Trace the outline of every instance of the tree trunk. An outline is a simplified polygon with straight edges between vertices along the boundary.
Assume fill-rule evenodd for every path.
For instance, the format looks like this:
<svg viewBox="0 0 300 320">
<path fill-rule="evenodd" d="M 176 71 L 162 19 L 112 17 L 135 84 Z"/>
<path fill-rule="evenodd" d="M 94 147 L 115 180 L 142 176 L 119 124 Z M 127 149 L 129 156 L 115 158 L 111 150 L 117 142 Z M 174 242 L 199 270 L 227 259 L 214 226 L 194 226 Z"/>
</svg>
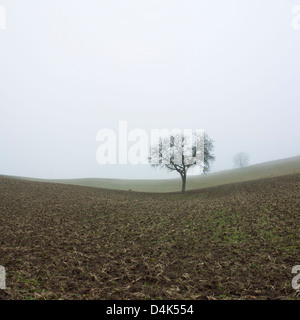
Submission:
<svg viewBox="0 0 300 320">
<path fill-rule="evenodd" d="M 186 174 L 184 174 L 180 177 L 182 177 L 182 188 L 181 192 L 182 194 L 185 193 L 186 183 Z"/>
</svg>

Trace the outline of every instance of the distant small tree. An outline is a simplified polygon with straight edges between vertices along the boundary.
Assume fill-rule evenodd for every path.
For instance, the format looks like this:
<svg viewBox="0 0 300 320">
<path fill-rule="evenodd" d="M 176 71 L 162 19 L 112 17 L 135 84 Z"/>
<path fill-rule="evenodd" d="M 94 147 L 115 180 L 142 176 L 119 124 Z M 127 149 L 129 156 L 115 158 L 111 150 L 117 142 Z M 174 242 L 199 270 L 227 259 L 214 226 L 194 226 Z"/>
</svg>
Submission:
<svg viewBox="0 0 300 320">
<path fill-rule="evenodd" d="M 152 167 L 159 167 L 171 172 L 176 171 L 180 174 L 182 181 L 182 186 L 181 193 L 185 193 L 187 173 L 189 169 L 197 165 L 201 166 L 203 174 L 207 174 L 210 170 L 211 164 L 215 159 L 215 157 L 212 153 L 214 146 L 214 141 L 208 137 L 208 136 L 205 132 L 201 140 L 194 139 L 194 142 L 190 141 L 190 137 L 182 135 L 172 135 L 169 137 L 160 137 L 158 145 L 152 146 L 151 156 L 148 157 Z M 200 158 L 198 152 L 201 151 Z"/>
<path fill-rule="evenodd" d="M 234 165 L 235 167 L 239 168 L 243 168 L 249 165 L 249 155 L 247 153 L 243 152 L 239 152 L 239 153 L 235 155 L 233 159 Z"/>
</svg>

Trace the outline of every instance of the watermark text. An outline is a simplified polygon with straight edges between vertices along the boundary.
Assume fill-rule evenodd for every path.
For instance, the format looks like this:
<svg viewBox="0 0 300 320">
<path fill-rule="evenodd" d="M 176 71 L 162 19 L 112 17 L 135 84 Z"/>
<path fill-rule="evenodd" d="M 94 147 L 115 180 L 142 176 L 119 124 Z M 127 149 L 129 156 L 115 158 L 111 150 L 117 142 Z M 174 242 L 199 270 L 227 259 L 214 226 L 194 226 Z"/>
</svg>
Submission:
<svg viewBox="0 0 300 320">
<path fill-rule="evenodd" d="M 4 6 L 0 4 L 0 30 L 5 30 L 6 28 L 6 11 Z"/>
<path fill-rule="evenodd" d="M 294 15 L 291 23 L 293 29 L 298 30 L 300 29 L 300 5 L 295 5 L 297 6 L 294 6 L 292 10 L 292 14 Z"/>
<path fill-rule="evenodd" d="M 4 267 L 0 265 L 0 289 L 5 290 L 6 288 L 6 274 L 5 269 Z"/>
<path fill-rule="evenodd" d="M 118 131 L 113 130 L 108 128 L 99 130 L 96 136 L 96 141 L 101 142 L 96 153 L 96 159 L 99 165 L 112 164 L 158 164 L 160 160 L 165 164 L 170 164 L 181 165 L 183 160 L 185 164 L 195 165 L 202 167 L 204 163 L 204 130 L 200 129 L 193 130 L 189 129 L 179 130 L 181 129 L 151 129 L 150 135 L 145 129 L 136 128 L 129 131 L 127 121 L 120 121 Z"/>
<path fill-rule="evenodd" d="M 292 274 L 296 274 L 296 275 L 292 280 L 292 285 L 293 289 L 298 290 L 300 290 L 300 265 L 297 265 L 292 268 Z"/>
</svg>

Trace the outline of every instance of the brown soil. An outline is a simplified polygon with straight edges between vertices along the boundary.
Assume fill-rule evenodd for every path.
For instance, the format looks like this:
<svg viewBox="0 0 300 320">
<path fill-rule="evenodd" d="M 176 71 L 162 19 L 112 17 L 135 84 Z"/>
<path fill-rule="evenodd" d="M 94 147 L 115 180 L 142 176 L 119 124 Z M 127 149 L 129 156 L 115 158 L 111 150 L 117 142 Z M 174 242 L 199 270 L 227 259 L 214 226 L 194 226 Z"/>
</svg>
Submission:
<svg viewBox="0 0 300 320">
<path fill-rule="evenodd" d="M 293 265 L 300 265 L 300 174 L 221 186 L 186 193 L 152 194 L 116 191 L 78 186 L 34 182 L 0 177 L 0 264 L 6 268 L 7 278 L 7 290 L 0 290 L 0 299 L 296 299 L 297 293 L 291 286 Z"/>
</svg>

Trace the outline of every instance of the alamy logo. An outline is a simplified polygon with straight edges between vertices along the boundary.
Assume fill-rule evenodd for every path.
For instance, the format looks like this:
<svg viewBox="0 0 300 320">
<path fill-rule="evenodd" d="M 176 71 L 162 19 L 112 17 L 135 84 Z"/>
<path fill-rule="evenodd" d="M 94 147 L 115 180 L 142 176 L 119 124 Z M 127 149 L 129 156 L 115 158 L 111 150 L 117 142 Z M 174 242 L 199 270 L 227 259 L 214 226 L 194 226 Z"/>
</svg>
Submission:
<svg viewBox="0 0 300 320">
<path fill-rule="evenodd" d="M 6 11 L 4 6 L 2 5 L 0 5 L 0 29 L 4 30 L 5 28 L 6 30 Z"/>
<path fill-rule="evenodd" d="M 4 289 L 2 290 L 6 289 L 6 277 L 5 268 L 2 266 L 0 266 L 0 289 Z"/>
<path fill-rule="evenodd" d="M 292 285 L 293 289 L 298 290 L 300 290 L 300 265 L 297 265 L 292 268 L 292 274 L 297 274 L 292 280 Z"/>
<path fill-rule="evenodd" d="M 204 164 L 204 130 L 200 129 L 193 130 L 191 129 L 185 129 L 182 131 L 179 129 L 167 130 L 169 129 L 151 129 L 150 136 L 146 130 L 137 128 L 128 132 L 127 121 L 120 121 L 118 132 L 111 129 L 102 129 L 97 133 L 96 140 L 102 144 L 97 148 L 96 157 L 97 161 L 99 165 L 110 164 L 127 164 L 129 163 L 134 165 L 139 164 L 157 164 L 161 161 L 165 164 L 170 164 L 181 165 L 184 157 L 184 163 L 192 165 L 196 165 L 201 168 Z"/>
<path fill-rule="evenodd" d="M 297 30 L 300 29 L 300 5 L 297 5 L 293 7 L 292 12 L 294 15 L 294 16 L 292 20 L 292 25 L 293 29 Z"/>
</svg>

